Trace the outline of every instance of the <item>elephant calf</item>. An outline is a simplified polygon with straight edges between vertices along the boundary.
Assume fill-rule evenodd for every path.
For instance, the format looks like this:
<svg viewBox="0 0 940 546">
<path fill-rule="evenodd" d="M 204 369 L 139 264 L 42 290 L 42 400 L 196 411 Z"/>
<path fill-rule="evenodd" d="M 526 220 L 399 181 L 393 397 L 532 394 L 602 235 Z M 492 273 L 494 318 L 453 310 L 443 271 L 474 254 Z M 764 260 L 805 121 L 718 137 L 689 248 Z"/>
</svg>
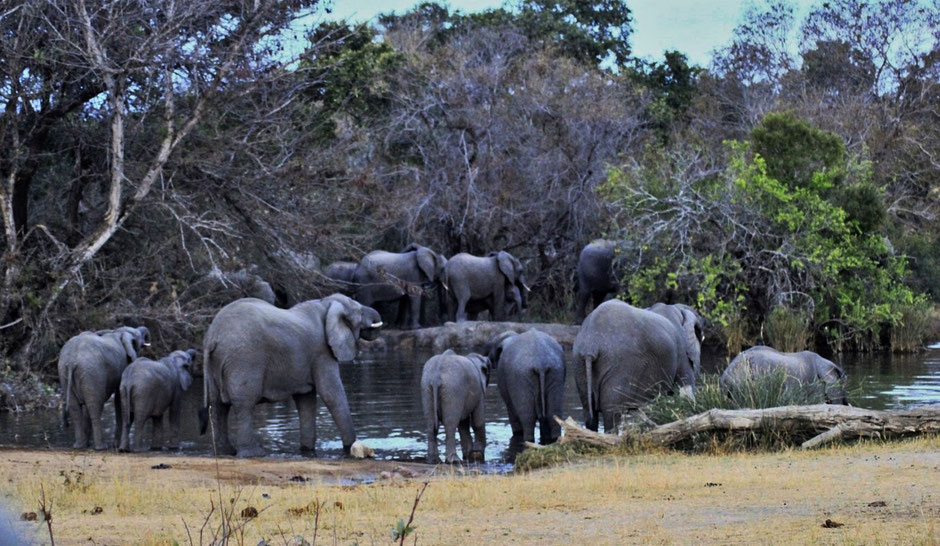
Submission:
<svg viewBox="0 0 940 546">
<path fill-rule="evenodd" d="M 784 353 L 767 346 L 755 346 L 737 355 L 725 370 L 720 379 L 721 389 L 731 396 L 750 378 L 761 375 L 770 374 L 782 368 L 786 376 L 784 385 L 790 388 L 813 384 L 818 381 L 825 383 L 825 397 L 827 403 L 848 405 L 843 385 L 844 371 L 839 366 L 811 351 L 805 351 L 793 353 Z"/>
<path fill-rule="evenodd" d="M 153 436 L 150 449 L 160 449 L 162 442 L 162 428 L 164 415 L 169 412 L 171 439 L 168 448 L 175 449 L 179 447 L 181 402 L 183 393 L 189 389 L 193 381 L 192 373 L 192 363 L 196 350 L 190 349 L 185 351 L 177 350 L 158 361 L 145 358 L 138 358 L 125 369 L 122 375 L 120 389 L 120 396 L 123 402 L 123 422 L 119 451 L 131 451 L 129 436 L 132 419 L 135 429 L 133 451 L 140 451 L 145 423 L 149 420 L 153 422 Z"/>
<path fill-rule="evenodd" d="M 564 389 L 566 371 L 561 347 L 553 337 L 535 329 L 531 329 L 521 334 L 511 331 L 496 336 L 489 344 L 488 355 L 494 366 L 500 394 L 506 405 L 514 441 L 535 442 L 535 423 L 539 424 L 541 445 L 552 443 L 560 436 L 560 427 L 552 417 L 563 413 Z"/>
<path fill-rule="evenodd" d="M 425 363 L 421 380 L 422 403 L 428 426 L 428 449 L 427 462 L 439 463 L 437 436 L 439 424 L 443 423 L 445 431 L 445 462 L 450 463 L 457 462 L 455 433 L 459 428 L 463 460 L 475 459 L 482 461 L 485 444 L 484 397 L 489 377 L 490 362 L 487 357 L 473 353 L 463 356 L 448 350 L 442 354 L 432 357 Z M 471 443 L 470 430 L 473 426 L 474 437 Z"/>
</svg>

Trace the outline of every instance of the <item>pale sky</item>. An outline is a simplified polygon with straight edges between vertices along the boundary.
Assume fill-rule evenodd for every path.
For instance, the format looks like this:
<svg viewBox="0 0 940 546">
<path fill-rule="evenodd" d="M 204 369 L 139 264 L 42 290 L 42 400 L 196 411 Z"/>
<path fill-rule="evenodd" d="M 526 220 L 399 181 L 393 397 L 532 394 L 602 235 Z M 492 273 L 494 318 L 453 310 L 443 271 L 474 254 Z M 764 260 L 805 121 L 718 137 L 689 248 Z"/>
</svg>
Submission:
<svg viewBox="0 0 940 546">
<path fill-rule="evenodd" d="M 634 55 L 660 61 L 665 50 L 675 49 L 686 54 L 691 62 L 704 66 L 709 63 L 711 51 L 730 42 L 732 31 L 740 19 L 746 7 L 755 0 L 628 0 L 627 4 L 633 14 L 632 33 L 630 41 Z M 413 0 L 334 0 L 331 18 L 342 19 L 358 22 L 373 18 L 378 14 L 391 11 L 402 13 L 421 2 Z M 504 3 L 499 0 L 450 0 L 447 4 L 453 10 L 459 10 L 466 13 L 499 6 Z"/>
</svg>

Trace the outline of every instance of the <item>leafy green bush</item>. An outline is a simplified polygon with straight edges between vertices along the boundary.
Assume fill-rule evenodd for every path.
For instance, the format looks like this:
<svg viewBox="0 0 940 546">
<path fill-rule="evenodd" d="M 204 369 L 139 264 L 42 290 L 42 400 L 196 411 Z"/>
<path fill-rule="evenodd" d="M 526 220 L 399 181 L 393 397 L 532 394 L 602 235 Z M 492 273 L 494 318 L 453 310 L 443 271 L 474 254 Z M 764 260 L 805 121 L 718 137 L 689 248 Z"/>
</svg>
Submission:
<svg viewBox="0 0 940 546">
<path fill-rule="evenodd" d="M 794 352 L 808 349 L 811 339 L 811 331 L 809 327 L 812 318 L 800 310 L 793 310 L 783 306 L 777 306 L 768 314 L 765 324 L 765 332 L 769 345 L 785 352 Z"/>
</svg>

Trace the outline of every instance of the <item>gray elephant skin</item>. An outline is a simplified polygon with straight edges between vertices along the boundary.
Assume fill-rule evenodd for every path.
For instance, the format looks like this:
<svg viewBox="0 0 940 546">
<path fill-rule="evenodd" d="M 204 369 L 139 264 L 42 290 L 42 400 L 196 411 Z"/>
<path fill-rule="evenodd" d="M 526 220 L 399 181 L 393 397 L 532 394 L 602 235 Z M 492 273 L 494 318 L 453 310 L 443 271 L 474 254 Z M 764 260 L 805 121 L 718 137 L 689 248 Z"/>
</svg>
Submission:
<svg viewBox="0 0 940 546">
<path fill-rule="evenodd" d="M 848 405 L 843 382 L 845 374 L 843 369 L 831 361 L 811 351 L 787 353 L 765 346 L 755 346 L 737 355 L 723 372 L 720 381 L 721 389 L 730 394 L 745 381 L 757 375 L 770 374 L 780 369 L 784 370 L 786 387 L 796 387 L 814 384 L 818 381 L 825 385 L 826 403 Z"/>
<path fill-rule="evenodd" d="M 196 351 L 191 349 L 185 351 L 178 350 L 157 361 L 146 358 L 138 358 L 125 369 L 122 375 L 120 387 L 123 414 L 122 418 L 123 424 L 119 447 L 119 451 L 140 451 L 146 423 L 151 420 L 153 431 L 150 449 L 161 449 L 163 442 L 163 423 L 165 414 L 169 413 L 170 438 L 167 447 L 171 449 L 179 449 L 181 417 L 181 404 L 183 395 L 190 387 L 193 381 L 192 372 L 192 364 Z M 130 442 L 130 431 L 132 423 L 135 431 L 133 447 Z"/>
<path fill-rule="evenodd" d="M 421 398 L 428 429 L 428 448 L 427 461 L 433 464 L 439 462 L 438 441 L 437 435 L 439 427 L 443 423 L 445 434 L 445 462 L 450 463 L 458 462 L 456 450 L 456 431 L 460 431 L 462 458 L 467 461 L 473 460 L 482 461 L 486 441 L 485 434 L 484 406 L 485 392 L 489 377 L 490 363 L 487 357 L 474 353 L 463 356 L 449 350 L 432 357 L 424 364 L 421 380 Z M 470 434 L 471 426 L 473 430 L 472 440 Z"/>
<path fill-rule="evenodd" d="M 400 253 L 374 250 L 361 259 L 353 275 L 353 280 L 356 284 L 354 296 L 357 301 L 367 306 L 372 306 L 380 302 L 399 302 L 399 326 L 414 329 L 420 328 L 420 317 L 424 289 L 440 288 L 447 258 L 425 247 L 412 243 Z"/>
<path fill-rule="evenodd" d="M 576 307 L 576 322 L 580 324 L 586 316 L 589 299 L 593 302 L 595 310 L 609 294 L 616 294 L 619 290 L 619 283 L 613 270 L 616 242 L 601 239 L 592 242 L 585 246 L 580 254 L 577 266 L 578 292 Z"/>
<path fill-rule="evenodd" d="M 342 443 L 347 454 L 355 438 L 355 432 L 339 370 L 339 363 L 354 360 L 357 354 L 357 338 L 371 339 L 381 324 L 378 312 L 338 293 L 322 299 L 305 301 L 287 309 L 280 309 L 258 299 L 248 298 L 232 302 L 219 311 L 210 325 L 204 339 L 204 407 L 200 412 L 200 430 L 205 433 L 210 413 L 217 447 L 221 453 L 242 456 L 260 456 L 265 454 L 252 426 L 253 409 L 258 403 L 280 401 L 292 396 L 300 418 L 300 445 L 302 453 L 315 453 L 317 393 L 322 398 L 340 431 Z M 229 411 L 234 413 L 237 450 L 229 440 Z"/>
<path fill-rule="evenodd" d="M 323 271 L 323 275 L 332 281 L 331 286 L 335 287 L 336 291 L 348 296 L 352 296 L 355 291 L 355 284 L 354 277 L 356 269 L 358 266 L 358 262 L 342 261 L 336 261 L 330 263 Z"/>
<path fill-rule="evenodd" d="M 484 308 L 489 310 L 491 320 L 501 321 L 507 319 L 507 312 L 514 309 L 520 311 L 526 307 L 528 287 L 525 282 L 524 269 L 520 261 L 507 251 L 500 251 L 481 258 L 464 252 L 451 257 L 445 267 L 445 280 L 449 288 L 448 303 L 448 312 L 450 319 L 459 322 L 467 320 L 468 314 L 478 312 Z"/>
<path fill-rule="evenodd" d="M 622 414 L 630 410 L 640 408 L 661 392 L 672 392 L 677 385 L 683 395 L 694 398 L 695 375 L 700 369 L 702 319 L 688 306 L 658 304 L 648 309 L 640 309 L 618 300 L 610 300 L 601 304 L 585 319 L 573 344 L 573 357 L 568 374 L 574 377 L 584 411 L 586 428 L 598 430 L 598 413 L 603 414 L 605 432 L 612 433 L 616 431 Z"/>
<path fill-rule="evenodd" d="M 136 328 L 122 327 L 111 330 L 100 330 L 96 332 L 84 332 L 68 340 L 63 346 L 59 354 L 58 367 L 59 378 L 64 397 L 63 414 L 62 418 L 64 426 L 69 427 L 70 413 L 79 416 L 75 429 L 74 448 L 87 448 L 91 436 L 95 450 L 102 450 L 108 447 L 103 437 L 101 414 L 107 400 L 115 394 L 115 443 L 119 442 L 122 425 L 121 397 L 118 393 L 122 374 L 129 363 L 136 359 L 142 346 L 150 345 L 150 332 L 145 326 Z"/>
<path fill-rule="evenodd" d="M 562 416 L 564 408 L 564 393 L 566 370 L 563 357 L 563 350 L 556 340 L 549 335 L 536 329 L 531 329 L 523 333 L 504 332 L 489 343 L 488 355 L 494 367 L 499 392 L 506 405 L 515 443 L 535 442 L 535 425 L 539 425 L 540 435 L 539 442 L 544 445 L 556 441 L 560 434 L 560 426 L 552 417 Z"/>
</svg>

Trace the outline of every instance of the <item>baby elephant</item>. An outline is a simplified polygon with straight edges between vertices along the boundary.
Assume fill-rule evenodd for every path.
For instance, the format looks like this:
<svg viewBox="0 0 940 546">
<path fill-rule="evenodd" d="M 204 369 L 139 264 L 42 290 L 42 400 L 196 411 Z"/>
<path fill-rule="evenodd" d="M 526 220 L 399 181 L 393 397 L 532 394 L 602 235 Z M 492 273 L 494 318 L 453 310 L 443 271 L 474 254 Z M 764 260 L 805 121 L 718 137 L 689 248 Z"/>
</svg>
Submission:
<svg viewBox="0 0 940 546">
<path fill-rule="evenodd" d="M 490 362 L 487 357 L 473 353 L 463 356 L 448 350 L 431 358 L 424 365 L 421 382 L 422 403 L 428 426 L 428 463 L 439 463 L 437 436 L 439 424 L 443 423 L 445 431 L 445 462 L 450 463 L 457 462 L 455 432 L 459 427 L 463 459 L 482 461 L 485 444 L 484 396 L 489 377 Z M 471 444 L 470 429 L 471 425 L 475 434 Z"/>
<path fill-rule="evenodd" d="M 814 384 L 817 380 L 825 384 L 825 395 L 827 403 L 848 405 L 843 383 L 844 371 L 834 363 L 811 351 L 784 353 L 767 346 L 755 346 L 737 355 L 730 363 L 720 378 L 720 384 L 723 391 L 730 393 L 733 388 L 738 387 L 750 377 L 772 373 L 776 370 L 783 369 L 786 375 L 785 386 L 795 387 Z"/>
<path fill-rule="evenodd" d="M 120 394 L 123 401 L 123 425 L 119 447 L 119 451 L 130 451 L 129 436 L 132 418 L 135 428 L 134 451 L 140 450 L 145 423 L 150 419 L 153 424 L 153 436 L 150 449 L 160 449 L 162 442 L 162 428 L 164 415 L 169 409 L 171 432 L 170 450 L 179 448 L 181 402 L 183 394 L 192 384 L 192 362 L 196 352 L 193 348 L 185 351 L 177 350 L 158 361 L 145 358 L 138 358 L 125 369 L 121 377 Z"/>
<path fill-rule="evenodd" d="M 560 427 L 552 416 L 563 414 L 565 376 L 566 372 L 562 349 L 555 339 L 541 331 L 531 329 L 521 334 L 511 331 L 498 335 L 488 344 L 488 355 L 496 369 L 497 386 L 506 405 L 514 441 L 535 442 L 535 426 L 537 422 L 540 430 L 540 444 L 553 443 L 560 435 Z"/>
</svg>

